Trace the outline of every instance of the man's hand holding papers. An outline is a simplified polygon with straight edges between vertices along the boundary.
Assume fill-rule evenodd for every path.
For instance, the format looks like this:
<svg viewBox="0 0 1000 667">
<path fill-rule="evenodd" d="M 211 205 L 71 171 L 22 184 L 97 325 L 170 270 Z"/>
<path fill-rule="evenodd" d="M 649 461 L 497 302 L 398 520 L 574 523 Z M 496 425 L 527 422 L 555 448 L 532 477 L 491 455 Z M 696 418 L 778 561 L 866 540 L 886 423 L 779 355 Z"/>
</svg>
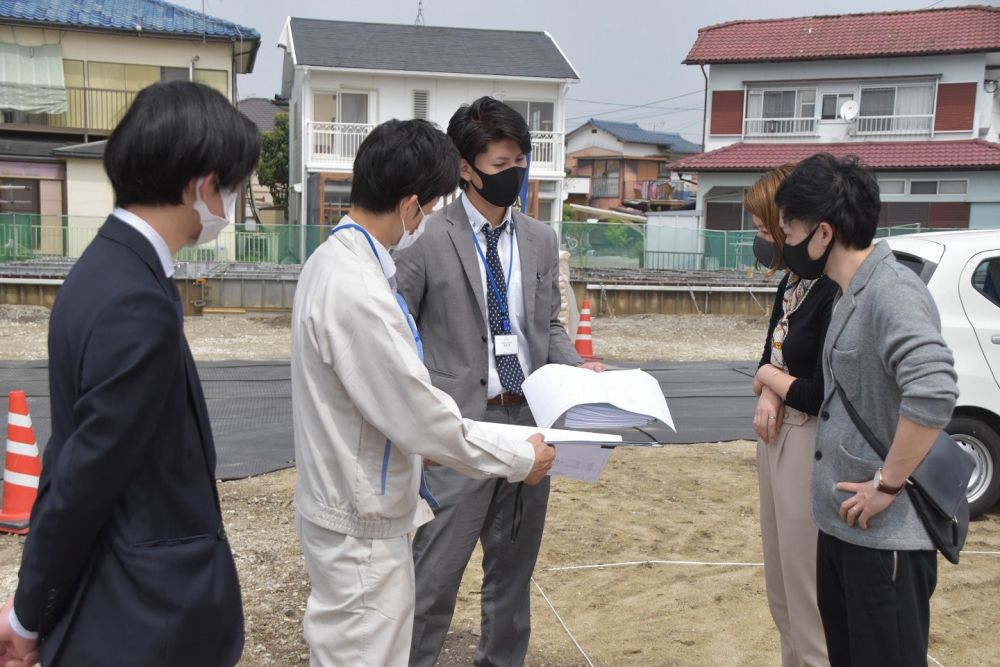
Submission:
<svg viewBox="0 0 1000 667">
<path fill-rule="evenodd" d="M 523 482 L 530 485 L 536 485 L 540 483 L 549 472 L 553 465 L 556 453 L 554 448 L 546 443 L 541 433 L 536 433 L 527 438 L 528 442 L 532 444 L 535 454 L 535 461 L 531 471 Z"/>
</svg>

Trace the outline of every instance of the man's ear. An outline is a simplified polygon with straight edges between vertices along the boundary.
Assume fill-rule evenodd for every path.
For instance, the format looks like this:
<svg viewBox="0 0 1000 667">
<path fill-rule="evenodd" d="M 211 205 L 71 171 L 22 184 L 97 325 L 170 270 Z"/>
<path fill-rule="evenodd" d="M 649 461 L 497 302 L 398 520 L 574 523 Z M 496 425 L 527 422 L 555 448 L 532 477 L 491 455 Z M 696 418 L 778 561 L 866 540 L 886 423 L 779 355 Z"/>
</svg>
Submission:
<svg viewBox="0 0 1000 667">
<path fill-rule="evenodd" d="M 819 224 L 822 228 L 820 231 L 821 239 L 825 242 L 832 243 L 835 239 L 835 229 L 832 224 L 824 220 Z"/>
<path fill-rule="evenodd" d="M 471 183 L 472 181 L 474 171 L 472 167 L 468 161 L 463 158 L 460 158 L 460 177 L 465 181 Z"/>
<path fill-rule="evenodd" d="M 182 191 L 182 203 L 187 206 L 193 206 L 196 199 L 196 192 L 199 179 L 198 177 L 189 180 Z"/>
<path fill-rule="evenodd" d="M 419 199 L 415 193 L 404 198 L 400 203 L 398 209 L 399 215 L 405 219 L 413 218 L 413 216 L 418 215 L 417 210 L 419 207 Z"/>
</svg>

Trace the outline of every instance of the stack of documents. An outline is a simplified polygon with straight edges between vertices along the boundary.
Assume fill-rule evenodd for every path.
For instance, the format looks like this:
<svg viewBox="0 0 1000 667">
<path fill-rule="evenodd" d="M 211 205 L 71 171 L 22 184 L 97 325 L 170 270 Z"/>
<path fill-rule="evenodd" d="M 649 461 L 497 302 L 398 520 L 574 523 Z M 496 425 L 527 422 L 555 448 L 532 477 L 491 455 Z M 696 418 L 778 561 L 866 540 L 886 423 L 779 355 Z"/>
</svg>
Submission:
<svg viewBox="0 0 1000 667">
<path fill-rule="evenodd" d="M 488 422 L 476 422 L 480 428 L 510 439 L 524 440 L 536 433 L 541 433 L 546 441 L 556 446 L 556 460 L 549 474 L 587 481 L 597 481 L 606 464 L 614 443 L 623 441 L 619 435 L 550 429 Z M 595 444 L 583 444 L 589 441 Z"/>
<path fill-rule="evenodd" d="M 676 431 L 663 394 L 656 379 L 639 369 L 598 373 L 585 369 L 559 364 L 549 364 L 538 369 L 527 378 L 522 385 L 524 394 L 537 424 L 542 427 L 550 427 L 565 415 L 564 425 L 568 428 L 626 428 L 648 425 L 657 419 Z"/>
</svg>

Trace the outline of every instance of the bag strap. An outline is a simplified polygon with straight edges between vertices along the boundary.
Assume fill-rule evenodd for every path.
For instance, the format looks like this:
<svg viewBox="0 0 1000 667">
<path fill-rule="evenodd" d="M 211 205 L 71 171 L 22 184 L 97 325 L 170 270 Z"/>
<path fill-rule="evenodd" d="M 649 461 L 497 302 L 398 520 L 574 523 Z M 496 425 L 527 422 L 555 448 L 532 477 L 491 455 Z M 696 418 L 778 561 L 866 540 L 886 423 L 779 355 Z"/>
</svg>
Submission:
<svg viewBox="0 0 1000 667">
<path fill-rule="evenodd" d="M 872 448 L 884 461 L 888 454 L 888 450 L 884 446 L 873 433 L 869 427 L 856 410 L 853 405 L 847 397 L 845 392 L 834 376 L 835 386 L 843 404 L 854 424 Z"/>
</svg>

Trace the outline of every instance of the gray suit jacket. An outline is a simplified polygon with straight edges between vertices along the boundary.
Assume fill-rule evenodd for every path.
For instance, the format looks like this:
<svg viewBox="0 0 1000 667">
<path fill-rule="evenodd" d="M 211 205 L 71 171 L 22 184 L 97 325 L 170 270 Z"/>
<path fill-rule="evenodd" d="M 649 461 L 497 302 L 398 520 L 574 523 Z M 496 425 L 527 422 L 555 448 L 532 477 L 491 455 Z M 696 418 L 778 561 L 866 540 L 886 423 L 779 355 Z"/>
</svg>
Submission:
<svg viewBox="0 0 1000 667">
<path fill-rule="evenodd" d="M 942 428 L 948 423 L 958 394 L 952 353 L 942 338 L 939 313 L 925 285 L 915 273 L 895 260 L 888 245 L 879 242 L 854 275 L 847 290 L 835 306 L 828 329 L 823 352 L 825 398 L 820 410 L 812 482 L 812 515 L 819 530 L 855 545 L 888 550 L 909 550 L 934 548 L 906 493 L 900 494 L 890 507 L 870 520 L 869 529 L 851 528 L 838 516 L 839 505 L 853 494 L 836 490 L 836 483 L 870 481 L 883 462 L 854 425 L 835 390 L 835 377 L 854 406 L 886 448 L 892 443 L 900 415 L 927 427 Z"/>
<path fill-rule="evenodd" d="M 483 419 L 487 399 L 488 349 L 487 302 L 482 287 L 478 256 L 474 246 L 470 224 L 461 199 L 456 200 L 428 218 L 423 236 L 409 248 L 395 255 L 399 293 L 404 297 L 416 322 L 423 341 L 425 360 L 433 384 L 450 395 L 457 403 L 464 418 Z M 543 224 L 514 210 L 513 215 L 521 271 L 525 312 L 524 331 L 529 343 L 529 374 L 546 363 L 578 364 L 582 362 L 558 318 L 561 305 L 558 262 L 558 241 L 554 232 Z"/>
</svg>

